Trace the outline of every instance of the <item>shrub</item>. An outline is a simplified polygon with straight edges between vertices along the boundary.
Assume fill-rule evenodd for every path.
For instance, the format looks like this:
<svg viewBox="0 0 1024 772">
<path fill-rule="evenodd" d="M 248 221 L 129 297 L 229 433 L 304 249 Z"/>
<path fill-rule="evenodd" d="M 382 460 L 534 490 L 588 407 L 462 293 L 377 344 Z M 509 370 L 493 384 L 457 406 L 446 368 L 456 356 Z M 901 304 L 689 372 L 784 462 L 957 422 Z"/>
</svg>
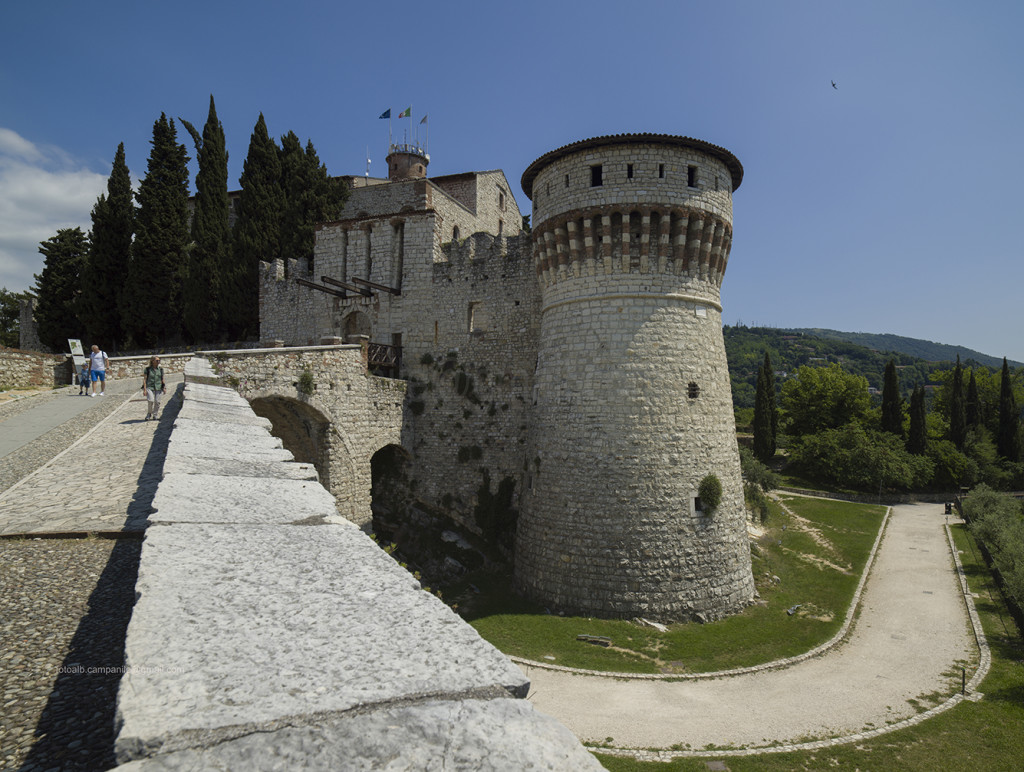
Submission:
<svg viewBox="0 0 1024 772">
<path fill-rule="evenodd" d="M 702 509 L 707 512 L 712 512 L 717 508 L 721 501 L 722 491 L 722 486 L 718 477 L 712 473 L 708 473 L 700 482 L 698 488 L 698 494 L 701 501 Z"/>
<path fill-rule="evenodd" d="M 298 391 L 307 396 L 313 393 L 315 389 L 315 383 L 313 375 L 309 369 L 305 369 L 300 376 L 297 385 Z"/>
</svg>

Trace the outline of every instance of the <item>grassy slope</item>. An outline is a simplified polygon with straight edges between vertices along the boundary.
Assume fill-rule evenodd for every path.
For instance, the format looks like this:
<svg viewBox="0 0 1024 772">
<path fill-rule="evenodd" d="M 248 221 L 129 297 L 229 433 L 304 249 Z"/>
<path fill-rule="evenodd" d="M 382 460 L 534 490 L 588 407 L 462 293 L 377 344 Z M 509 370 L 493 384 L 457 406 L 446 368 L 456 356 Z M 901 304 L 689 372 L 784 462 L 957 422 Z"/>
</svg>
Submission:
<svg viewBox="0 0 1024 772">
<path fill-rule="evenodd" d="M 903 770 L 926 772 L 937 770 L 1020 770 L 1024 765 L 1024 643 L 1007 612 L 1001 597 L 968 534 L 958 526 L 954 532 L 971 588 L 978 596 L 975 601 L 992 651 L 992 668 L 979 689 L 985 696 L 980 702 L 966 702 L 915 727 L 891 733 L 871 741 L 822 751 L 768 754 L 722 759 L 732 772 L 788 770 Z M 618 772 L 656 772 L 671 770 L 707 770 L 706 759 L 691 758 L 665 763 L 644 763 L 597 754 L 605 768 Z"/>
<path fill-rule="evenodd" d="M 467 618 L 482 636 L 506 653 L 578 668 L 642 673 L 705 672 L 753 665 L 802 653 L 828 640 L 839 630 L 885 512 L 881 507 L 787 496 L 786 503 L 819 534 L 816 541 L 801 522 L 776 507 L 765 535 L 759 540 L 753 558 L 753 570 L 762 602 L 732 617 L 706 625 L 691 624 L 673 625 L 667 634 L 626 621 L 552 616 L 509 594 L 500 578 L 484 591 L 485 597 Z M 577 633 L 611 637 L 613 648 L 604 648 L 577 641 Z M 792 616 L 785 612 L 800 603 L 800 608 Z"/>
</svg>

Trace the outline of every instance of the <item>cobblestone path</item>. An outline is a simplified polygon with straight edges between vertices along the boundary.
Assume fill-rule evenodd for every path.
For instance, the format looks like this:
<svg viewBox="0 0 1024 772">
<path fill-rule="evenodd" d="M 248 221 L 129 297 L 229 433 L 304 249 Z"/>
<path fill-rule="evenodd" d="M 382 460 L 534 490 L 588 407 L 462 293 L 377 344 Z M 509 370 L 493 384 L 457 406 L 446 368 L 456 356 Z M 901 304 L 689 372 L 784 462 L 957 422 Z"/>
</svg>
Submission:
<svg viewBox="0 0 1024 772">
<path fill-rule="evenodd" d="M 75 441 L 60 426 L 17 452 L 41 467 L 14 482 L 0 494 L 0 769 L 40 772 L 44 770 L 103 770 L 113 767 L 113 728 L 116 693 L 121 676 L 125 630 L 130 619 L 142 532 L 161 471 L 168 439 L 181 397 L 168 398 L 160 421 L 144 422 L 146 404 L 134 387 L 118 395 L 109 389 L 104 403 L 73 420 Z M 60 533 L 65 538 L 39 538 Z M 89 533 L 90 538 L 66 538 Z"/>
</svg>

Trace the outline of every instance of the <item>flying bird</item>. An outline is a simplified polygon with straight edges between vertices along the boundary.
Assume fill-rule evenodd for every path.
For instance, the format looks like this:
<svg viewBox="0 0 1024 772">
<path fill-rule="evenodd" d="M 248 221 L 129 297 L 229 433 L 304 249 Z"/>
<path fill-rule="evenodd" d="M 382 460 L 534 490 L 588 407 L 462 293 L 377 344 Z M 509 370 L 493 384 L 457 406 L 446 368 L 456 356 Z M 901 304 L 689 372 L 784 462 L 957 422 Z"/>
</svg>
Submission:
<svg viewBox="0 0 1024 772">
<path fill-rule="evenodd" d="M 833 80 L 832 79 L 831 84 L 834 89 L 836 89 L 838 88 L 835 81 Z"/>
</svg>

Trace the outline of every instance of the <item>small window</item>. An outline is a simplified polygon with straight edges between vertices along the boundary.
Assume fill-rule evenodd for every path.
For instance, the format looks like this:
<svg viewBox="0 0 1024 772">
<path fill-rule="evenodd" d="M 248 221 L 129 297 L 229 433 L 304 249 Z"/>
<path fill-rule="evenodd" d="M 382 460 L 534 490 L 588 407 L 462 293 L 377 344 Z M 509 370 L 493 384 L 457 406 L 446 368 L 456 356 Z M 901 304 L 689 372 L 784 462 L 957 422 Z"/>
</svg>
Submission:
<svg viewBox="0 0 1024 772">
<path fill-rule="evenodd" d="M 497 233 L 498 237 L 503 235 L 503 222 L 500 218 L 498 221 Z"/>
<path fill-rule="evenodd" d="M 665 176 L 664 164 L 659 164 L 658 169 L 658 174 L 659 178 L 664 178 Z"/>
<path fill-rule="evenodd" d="M 568 188 L 569 188 L 569 174 L 567 174 L 566 173 L 564 183 L 565 181 L 565 187 Z"/>
<path fill-rule="evenodd" d="M 634 164 L 627 164 L 627 179 L 634 179 Z"/>
<path fill-rule="evenodd" d="M 590 167 L 591 173 L 591 187 L 602 186 L 603 184 L 602 169 L 602 165 L 595 165 Z"/>
<path fill-rule="evenodd" d="M 469 303 L 468 312 L 468 332 L 473 333 L 480 333 L 486 330 L 486 317 L 483 303 L 479 301 L 474 301 Z"/>
<path fill-rule="evenodd" d="M 498 202 L 499 200 L 499 208 L 501 211 L 505 211 L 505 196 L 503 191 L 499 191 Z"/>
<path fill-rule="evenodd" d="M 546 195 L 550 196 L 550 183 L 547 183 L 546 188 Z"/>
<path fill-rule="evenodd" d="M 703 512 L 703 505 L 699 496 L 692 497 L 692 502 L 693 512 L 696 514 Z"/>
<path fill-rule="evenodd" d="M 700 389 L 698 385 L 694 382 L 689 382 L 687 391 L 689 399 L 697 399 L 700 393 Z"/>
<path fill-rule="evenodd" d="M 458 241 L 460 237 L 460 231 L 458 226 L 453 226 L 452 233 L 452 241 Z"/>
<path fill-rule="evenodd" d="M 692 165 L 687 167 L 687 183 L 688 187 L 697 187 L 697 167 Z"/>
</svg>

